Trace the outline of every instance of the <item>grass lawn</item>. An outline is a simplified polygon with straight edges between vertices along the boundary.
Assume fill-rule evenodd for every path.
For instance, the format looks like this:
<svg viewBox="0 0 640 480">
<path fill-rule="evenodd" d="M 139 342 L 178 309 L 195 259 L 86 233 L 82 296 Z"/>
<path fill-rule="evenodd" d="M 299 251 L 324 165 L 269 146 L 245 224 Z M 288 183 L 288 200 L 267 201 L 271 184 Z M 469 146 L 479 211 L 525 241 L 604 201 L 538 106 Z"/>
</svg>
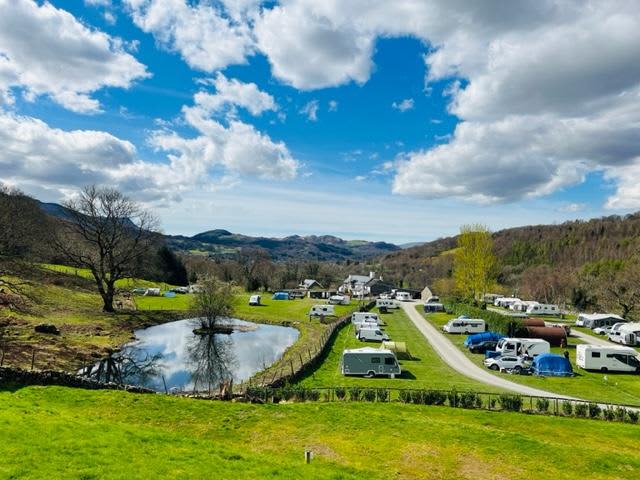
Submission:
<svg viewBox="0 0 640 480">
<path fill-rule="evenodd" d="M 588 372 L 577 367 L 575 361 L 575 345 L 582 342 L 578 339 L 569 336 L 569 347 L 570 359 L 577 377 L 564 378 L 510 375 L 489 371 L 497 375 L 507 375 L 509 380 L 545 390 L 590 400 L 619 403 L 640 406 L 640 376 L 628 374 L 614 374 L 610 373 L 606 375 L 598 372 Z M 472 354 L 462 345 L 467 335 L 454 335 L 444 334 L 476 363 L 484 368 L 482 364 L 484 356 L 479 354 Z M 453 316 L 442 313 L 430 314 L 423 314 L 421 307 L 417 307 L 419 312 L 436 327 L 441 327 Z M 560 348 L 552 347 L 552 353 L 563 353 Z"/>
<path fill-rule="evenodd" d="M 402 376 L 394 379 L 382 378 L 345 377 L 340 372 L 340 365 L 343 349 L 358 348 L 365 346 L 379 347 L 381 343 L 360 342 L 355 336 L 354 326 L 350 325 L 343 328 L 336 337 L 325 360 L 319 368 L 300 382 L 304 387 L 341 386 L 420 388 L 449 389 L 454 387 L 460 390 L 470 390 L 494 392 L 498 390 L 468 378 L 458 373 L 443 362 L 431 347 L 424 337 L 407 317 L 402 310 L 396 310 L 391 313 L 381 315 L 386 324 L 385 330 L 393 341 L 405 341 L 409 350 L 414 358 L 410 360 L 399 360 L 403 371 Z"/>
<path fill-rule="evenodd" d="M 578 419 L 397 404 L 308 403 L 279 405 L 256 405 L 200 401 L 156 395 L 137 395 L 121 392 L 89 391 L 50 387 L 30 387 L 14 391 L 0 391 L 0 478 L 134 479 L 138 478 L 295 479 L 524 479 L 539 478 L 597 480 L 632 478 L 640 469 L 640 453 L 637 448 L 639 426 Z M 311 465 L 304 465 L 303 450 L 310 449 L 315 453 Z"/>
</svg>

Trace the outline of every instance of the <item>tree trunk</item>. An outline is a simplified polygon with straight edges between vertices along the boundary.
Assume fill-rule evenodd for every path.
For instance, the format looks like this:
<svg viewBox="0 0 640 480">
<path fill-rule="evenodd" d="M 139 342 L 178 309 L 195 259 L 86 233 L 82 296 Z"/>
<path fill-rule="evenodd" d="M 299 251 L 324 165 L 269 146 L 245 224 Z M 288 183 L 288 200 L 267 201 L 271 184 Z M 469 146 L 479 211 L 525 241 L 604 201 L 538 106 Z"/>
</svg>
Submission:
<svg viewBox="0 0 640 480">
<path fill-rule="evenodd" d="M 106 291 L 102 294 L 103 302 L 104 302 L 103 311 L 109 313 L 114 313 L 115 311 L 113 304 L 114 302 L 114 287 L 111 285 L 107 285 Z"/>
</svg>

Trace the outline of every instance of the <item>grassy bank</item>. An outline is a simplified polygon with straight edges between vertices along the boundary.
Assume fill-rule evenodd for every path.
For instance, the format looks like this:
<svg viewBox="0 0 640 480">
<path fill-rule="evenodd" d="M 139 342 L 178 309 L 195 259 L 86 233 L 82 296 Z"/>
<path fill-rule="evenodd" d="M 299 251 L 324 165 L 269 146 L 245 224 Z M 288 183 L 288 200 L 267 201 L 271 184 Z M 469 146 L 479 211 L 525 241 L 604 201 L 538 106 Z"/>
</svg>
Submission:
<svg viewBox="0 0 640 480">
<path fill-rule="evenodd" d="M 154 395 L 136 395 L 119 392 L 97 392 L 57 388 L 28 387 L 14 392 L 0 392 L 0 459 L 0 478 L 205 478 L 236 479 L 240 478 L 443 479 L 518 479 L 541 478 L 595 480 L 629 478 L 640 469 L 640 454 L 636 448 L 639 426 L 596 421 L 397 404 L 321 404 L 255 405 L 198 401 Z M 315 455 L 311 465 L 304 465 L 303 450 L 311 449 Z"/>
<path fill-rule="evenodd" d="M 588 372 L 577 367 L 575 361 L 575 345 L 582 342 L 578 338 L 569 337 L 569 348 L 570 360 L 577 376 L 568 378 L 508 375 L 508 380 L 556 393 L 590 400 L 619 403 L 640 406 L 640 376 L 627 374 L 604 374 L 597 372 Z M 484 368 L 483 363 L 484 355 L 472 354 L 462 345 L 467 335 L 452 335 L 444 334 L 475 363 Z M 432 314 L 423 314 L 421 307 L 417 307 L 419 312 L 429 321 L 438 328 L 445 324 L 453 316 L 442 313 Z M 563 353 L 562 349 L 552 346 L 552 353 Z M 496 375 L 504 376 L 504 373 L 497 373 L 487 370 Z"/>
</svg>

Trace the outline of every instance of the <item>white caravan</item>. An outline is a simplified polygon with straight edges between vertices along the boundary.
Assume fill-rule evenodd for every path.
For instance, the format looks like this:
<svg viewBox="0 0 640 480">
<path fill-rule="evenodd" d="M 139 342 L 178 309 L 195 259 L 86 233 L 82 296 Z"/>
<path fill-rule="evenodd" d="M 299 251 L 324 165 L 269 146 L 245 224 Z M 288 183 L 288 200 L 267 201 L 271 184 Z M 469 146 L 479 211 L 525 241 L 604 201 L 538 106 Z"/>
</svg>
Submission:
<svg viewBox="0 0 640 480">
<path fill-rule="evenodd" d="M 550 343 L 541 339 L 515 338 L 503 338 L 498 341 L 496 348 L 496 352 L 500 352 L 501 355 L 524 355 L 528 357 L 534 357 L 541 354 L 550 353 Z"/>
<path fill-rule="evenodd" d="M 409 301 L 413 298 L 411 298 L 411 294 L 409 292 L 399 291 L 397 292 L 396 293 L 396 300 L 401 301 Z"/>
<path fill-rule="evenodd" d="M 332 295 L 334 296 L 330 296 L 328 300 L 329 304 L 340 305 L 349 305 L 350 303 L 350 297 L 345 295 Z"/>
<path fill-rule="evenodd" d="M 629 347 L 615 346 L 600 346 L 594 345 L 580 344 L 576 346 L 576 362 L 578 366 L 586 370 L 598 370 L 604 372 L 610 371 L 615 372 L 629 372 L 640 373 L 640 353 L 634 349 Z"/>
<path fill-rule="evenodd" d="M 640 323 L 634 322 L 636 323 L 624 323 L 617 328 L 617 330 L 613 331 L 609 334 L 609 340 L 623 345 L 627 345 L 634 346 L 640 344 Z"/>
<path fill-rule="evenodd" d="M 259 295 L 251 295 L 249 301 L 249 305 L 252 306 L 260 306 L 261 304 L 261 296 Z"/>
<path fill-rule="evenodd" d="M 486 331 L 486 322 L 482 319 L 471 319 L 464 317 L 460 317 L 448 321 L 442 328 L 444 332 L 451 333 L 467 334 L 474 333 L 481 333 Z"/>
<path fill-rule="evenodd" d="M 582 313 L 579 314 L 576 322 L 576 326 L 580 326 L 592 329 L 599 327 L 604 327 L 612 325 L 619 322 L 626 322 L 623 318 L 615 314 L 605 313 L 596 313 L 590 314 Z"/>
<path fill-rule="evenodd" d="M 309 316 L 335 316 L 334 305 L 313 305 L 309 313 Z"/>
<path fill-rule="evenodd" d="M 518 301 L 520 302 L 515 302 L 510 305 L 508 309 L 519 312 L 526 312 L 527 310 L 530 306 L 539 305 L 539 302 L 535 301 Z"/>
<path fill-rule="evenodd" d="M 355 324 L 360 323 L 374 323 L 377 325 L 381 324 L 380 318 L 377 313 L 369 312 L 354 312 L 351 317 L 351 321 Z"/>
<path fill-rule="evenodd" d="M 344 375 L 364 375 L 369 377 L 373 377 L 377 375 L 388 375 L 390 379 L 401 374 L 401 369 L 394 353 L 387 349 L 380 349 L 369 347 L 344 350 L 341 365 L 341 373 Z"/>
<path fill-rule="evenodd" d="M 504 308 L 508 308 L 513 304 L 519 302 L 521 302 L 521 299 L 514 297 L 498 297 L 494 302 L 494 306 L 502 307 Z"/>
<path fill-rule="evenodd" d="M 376 306 L 377 308 L 384 307 L 388 309 L 393 309 L 400 308 L 399 304 L 394 300 L 392 299 L 386 299 L 380 298 L 376 300 Z"/>
<path fill-rule="evenodd" d="M 361 341 L 380 342 L 385 341 L 389 341 L 391 338 L 378 327 L 374 328 L 361 328 L 358 332 L 358 339 Z"/>
<path fill-rule="evenodd" d="M 558 306 L 553 304 L 538 304 L 536 305 L 529 305 L 526 310 L 526 314 L 539 315 L 560 315 L 560 310 Z"/>
</svg>

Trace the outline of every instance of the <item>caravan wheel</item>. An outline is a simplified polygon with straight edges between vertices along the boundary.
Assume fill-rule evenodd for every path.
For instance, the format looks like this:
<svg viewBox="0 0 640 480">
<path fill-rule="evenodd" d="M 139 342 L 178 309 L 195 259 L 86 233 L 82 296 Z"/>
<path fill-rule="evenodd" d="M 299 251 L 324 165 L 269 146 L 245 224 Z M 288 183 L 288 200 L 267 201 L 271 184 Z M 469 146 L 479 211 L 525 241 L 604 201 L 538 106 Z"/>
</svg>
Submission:
<svg viewBox="0 0 640 480">
<path fill-rule="evenodd" d="M 373 378 L 375 376 L 375 372 L 374 371 L 370 371 L 364 376 L 367 378 Z"/>
<path fill-rule="evenodd" d="M 602 367 L 601 370 L 602 373 L 604 373 L 608 372 L 608 368 L 606 367 Z"/>
</svg>

